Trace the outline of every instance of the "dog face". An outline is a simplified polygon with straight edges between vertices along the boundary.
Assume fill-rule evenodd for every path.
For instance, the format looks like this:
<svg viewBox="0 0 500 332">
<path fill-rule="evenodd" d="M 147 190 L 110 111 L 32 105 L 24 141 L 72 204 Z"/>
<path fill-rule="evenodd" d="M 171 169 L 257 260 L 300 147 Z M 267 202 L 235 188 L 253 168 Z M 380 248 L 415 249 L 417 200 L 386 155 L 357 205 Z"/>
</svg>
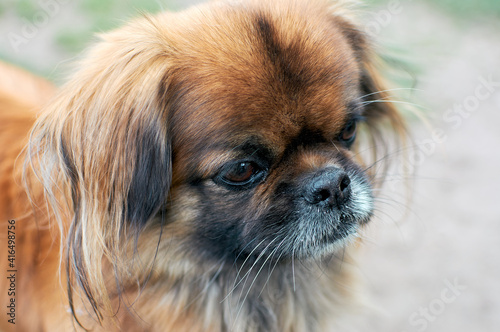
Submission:
<svg viewBox="0 0 500 332">
<path fill-rule="evenodd" d="M 274 17 L 257 12 L 242 26 L 232 26 L 226 22 L 217 22 L 220 30 L 242 29 L 228 36 L 209 36 L 193 46 L 201 48 L 178 65 L 177 77 L 184 77 L 170 86 L 174 91 L 185 90 L 175 101 L 170 121 L 173 158 L 173 198 L 178 190 L 191 199 L 192 220 L 187 221 L 193 231 L 193 243 L 199 243 L 201 251 L 217 258 L 224 257 L 245 259 L 247 254 L 273 253 L 275 257 L 289 258 L 294 254 L 301 257 L 314 257 L 351 238 L 358 226 L 369 219 L 373 206 L 370 186 L 362 170 L 354 160 L 350 149 L 355 141 L 357 124 L 363 117 L 363 90 L 361 80 L 361 64 L 356 61 L 355 48 L 342 30 L 341 24 L 332 19 L 312 23 L 299 16 L 289 20 L 294 24 L 283 25 Z M 208 54 L 203 53 L 203 49 L 217 50 Z M 169 204 L 174 208 L 177 203 L 174 198 Z"/>
<path fill-rule="evenodd" d="M 171 270 L 183 262 L 236 262 L 250 258 L 286 263 L 294 258 L 319 259 L 354 239 L 358 228 L 369 220 L 373 210 L 372 188 L 355 151 L 358 125 L 363 124 L 366 133 L 375 143 L 386 135 L 383 123 L 399 134 L 404 128 L 398 112 L 392 107 L 373 67 L 373 56 L 363 34 L 350 21 L 341 8 L 319 1 L 253 1 L 221 5 L 214 3 L 176 14 L 166 13 L 140 19 L 116 31 L 103 35 L 103 41 L 91 50 L 76 76 L 63 88 L 35 125 L 30 147 L 33 167 L 59 222 L 65 239 L 70 294 L 79 284 L 98 316 L 99 307 L 106 307 L 107 291 L 104 280 L 103 261 L 107 262 L 115 273 L 121 285 L 149 279 L 148 270 L 136 262 L 152 263 L 167 278 L 185 273 Z M 132 236 L 136 247 L 128 251 L 141 255 L 141 260 L 122 255 Z"/>
</svg>

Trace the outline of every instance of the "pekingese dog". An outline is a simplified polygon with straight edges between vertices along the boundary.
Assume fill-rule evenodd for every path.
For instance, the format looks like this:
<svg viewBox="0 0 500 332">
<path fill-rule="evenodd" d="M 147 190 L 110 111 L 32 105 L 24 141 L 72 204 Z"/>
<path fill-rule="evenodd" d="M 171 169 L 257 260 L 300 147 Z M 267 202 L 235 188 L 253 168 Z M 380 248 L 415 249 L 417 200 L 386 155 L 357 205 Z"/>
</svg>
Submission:
<svg viewBox="0 0 500 332">
<path fill-rule="evenodd" d="M 49 103 L 4 89 L 0 93 L 0 198 L 3 250 L 10 250 L 0 258 L 3 273 L 0 296 L 7 314 L 0 322 L 2 330 L 33 331 L 222 331 L 233 332 L 270 331 L 325 331 L 350 310 L 352 276 L 342 260 L 357 242 L 359 229 L 370 220 L 374 212 L 373 175 L 369 163 L 361 161 L 357 136 L 360 130 L 373 153 L 384 138 L 404 134 L 404 121 L 390 102 L 374 66 L 375 59 L 370 43 L 357 24 L 346 1 L 299 0 L 212 2 L 180 12 L 144 16 L 115 31 L 102 35 L 102 41 L 90 49 L 73 78 L 56 92 L 47 87 Z M 20 92 L 25 83 L 16 83 Z"/>
</svg>

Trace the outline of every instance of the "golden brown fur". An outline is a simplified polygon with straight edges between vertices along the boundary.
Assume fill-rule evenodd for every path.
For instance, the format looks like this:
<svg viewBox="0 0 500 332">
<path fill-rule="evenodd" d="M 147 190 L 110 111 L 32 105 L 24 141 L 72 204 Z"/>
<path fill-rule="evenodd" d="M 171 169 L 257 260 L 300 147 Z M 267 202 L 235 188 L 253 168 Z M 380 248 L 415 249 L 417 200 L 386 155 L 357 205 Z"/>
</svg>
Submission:
<svg viewBox="0 0 500 332">
<path fill-rule="evenodd" d="M 8 220 L 16 219 L 17 308 L 16 331 L 67 331 L 84 327 L 96 331 L 321 331 L 353 309 L 348 289 L 353 280 L 348 267 L 333 253 L 318 253 L 315 261 L 308 261 L 306 244 L 297 244 L 298 256 L 281 262 L 280 245 L 266 253 L 274 240 L 264 243 L 260 256 L 232 263 L 226 257 L 206 252 L 197 234 L 203 197 L 189 184 L 212 176 L 218 167 L 234 158 L 234 150 L 210 142 L 220 139 L 234 145 L 255 134 L 264 133 L 269 155 L 284 157 L 286 149 L 301 133 L 303 120 L 334 133 L 341 132 L 350 111 L 343 101 L 364 92 L 366 128 L 377 143 L 387 123 L 398 135 L 404 133 L 402 119 L 390 104 L 368 102 L 388 98 L 374 68 L 372 51 L 364 35 L 356 29 L 344 6 L 335 1 L 267 1 L 250 1 L 208 4 L 176 14 L 166 13 L 140 18 L 117 30 L 102 36 L 103 41 L 91 49 L 72 80 L 53 94 L 46 84 L 43 96 L 52 96 L 35 123 L 36 113 L 46 101 L 35 90 L 25 93 L 13 93 L 0 83 L 0 227 L 6 229 Z M 300 146 L 292 152 L 294 163 L 278 164 L 246 202 L 253 219 L 268 213 L 283 180 L 326 165 L 338 165 L 324 144 L 310 149 Z M 12 84 L 17 92 L 39 80 L 14 72 Z M 212 197 L 229 195 L 211 182 L 206 185 Z M 0 284 L 2 304 L 7 302 L 5 277 Z M 9 332 L 14 327 L 3 319 L 0 328 Z M 21 153 L 32 130 L 27 156 Z M 2 255 L 0 266 L 7 271 L 7 259 Z M 355 154 L 346 150 L 341 154 L 350 160 Z M 21 185 L 23 180 L 29 189 L 29 199 Z M 26 158 L 24 180 L 21 173 Z"/>
</svg>

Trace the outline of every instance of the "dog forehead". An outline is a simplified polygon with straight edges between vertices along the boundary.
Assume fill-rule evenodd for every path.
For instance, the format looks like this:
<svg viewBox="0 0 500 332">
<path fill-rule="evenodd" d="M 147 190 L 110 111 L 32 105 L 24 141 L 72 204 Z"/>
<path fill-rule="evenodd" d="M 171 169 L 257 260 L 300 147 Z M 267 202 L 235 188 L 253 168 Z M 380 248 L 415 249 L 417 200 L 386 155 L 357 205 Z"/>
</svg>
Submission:
<svg viewBox="0 0 500 332">
<path fill-rule="evenodd" d="M 183 46 L 175 61 L 177 70 L 176 84 L 181 98 L 175 120 L 179 130 L 184 127 L 182 136 L 194 139 L 202 137 L 233 138 L 239 135 L 246 136 L 264 132 L 273 145 L 277 145 L 302 132 L 304 128 L 327 128 L 332 131 L 339 130 L 344 121 L 349 101 L 355 98 L 359 79 L 358 65 L 351 46 L 334 20 L 325 16 L 318 20 L 312 20 L 302 13 L 288 12 L 283 17 L 268 11 L 254 11 L 242 17 L 233 13 L 223 18 L 213 18 L 192 28 L 188 36 L 190 41 L 183 40 Z"/>
</svg>

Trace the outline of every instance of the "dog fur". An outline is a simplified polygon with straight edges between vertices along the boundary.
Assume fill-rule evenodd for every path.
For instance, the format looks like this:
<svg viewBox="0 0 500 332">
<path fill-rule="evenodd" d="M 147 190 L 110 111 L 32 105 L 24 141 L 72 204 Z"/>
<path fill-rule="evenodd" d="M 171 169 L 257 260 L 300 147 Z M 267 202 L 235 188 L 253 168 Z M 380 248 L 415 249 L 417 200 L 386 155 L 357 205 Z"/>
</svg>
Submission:
<svg viewBox="0 0 500 332">
<path fill-rule="evenodd" d="M 357 241 L 355 231 L 340 229 L 350 234 L 327 246 L 320 245 L 314 229 L 304 226 L 292 234 L 289 224 L 279 225 L 278 218 L 293 219 L 292 225 L 305 225 L 304 216 L 287 215 L 300 187 L 289 185 L 305 174 L 326 167 L 342 168 L 364 189 L 374 177 L 354 149 L 333 142 L 356 111 L 364 118 L 364 132 L 371 140 L 375 161 L 381 154 L 376 148 L 388 137 L 404 137 L 404 122 L 392 105 L 374 65 L 376 61 L 367 37 L 357 27 L 349 3 L 336 1 L 252 1 L 214 2 L 176 13 L 164 13 L 138 18 L 121 28 L 101 36 L 102 41 L 90 49 L 71 80 L 57 91 L 48 83 L 7 66 L 0 67 L 1 75 L 12 79 L 0 87 L 0 224 L 6 230 L 9 220 L 15 220 L 17 331 L 64 331 L 88 329 L 94 331 L 323 331 L 353 310 L 353 297 L 349 290 L 355 279 L 344 259 Z M 273 161 L 261 167 L 267 174 L 264 182 L 248 190 L 230 190 L 218 182 L 217 169 L 235 159 L 235 147 L 249 150 L 245 158 Z M 373 209 L 369 193 L 363 201 L 352 203 L 365 212 L 355 223 L 366 224 Z M 1 303 L 8 303 L 9 280 L 0 280 Z M 6 255 L 0 257 L 2 271 L 9 270 Z M 5 331 L 15 330 L 4 318 L 0 326 Z M 2 236 L 2 248 L 7 247 L 7 236 Z M 283 230 L 287 237 L 271 237 Z M 313 210 L 311 220 L 321 224 Z"/>
</svg>

